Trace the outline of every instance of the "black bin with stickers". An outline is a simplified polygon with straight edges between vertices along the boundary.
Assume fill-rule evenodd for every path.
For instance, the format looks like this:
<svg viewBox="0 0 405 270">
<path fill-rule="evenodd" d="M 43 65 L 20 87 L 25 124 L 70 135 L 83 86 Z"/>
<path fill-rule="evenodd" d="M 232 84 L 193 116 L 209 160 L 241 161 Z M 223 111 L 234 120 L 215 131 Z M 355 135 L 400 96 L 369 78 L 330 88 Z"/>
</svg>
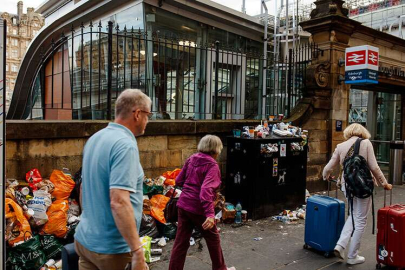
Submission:
<svg viewBox="0 0 405 270">
<path fill-rule="evenodd" d="M 227 156 L 225 190 L 225 195 L 226 201 L 236 205 L 239 201 L 242 205 L 242 208 L 248 212 L 248 218 L 257 219 L 268 217 L 275 215 L 286 209 L 293 210 L 305 203 L 307 156 L 308 150 L 307 145 L 301 138 L 291 137 L 281 137 L 274 136 L 264 139 L 256 139 L 227 137 Z"/>
</svg>

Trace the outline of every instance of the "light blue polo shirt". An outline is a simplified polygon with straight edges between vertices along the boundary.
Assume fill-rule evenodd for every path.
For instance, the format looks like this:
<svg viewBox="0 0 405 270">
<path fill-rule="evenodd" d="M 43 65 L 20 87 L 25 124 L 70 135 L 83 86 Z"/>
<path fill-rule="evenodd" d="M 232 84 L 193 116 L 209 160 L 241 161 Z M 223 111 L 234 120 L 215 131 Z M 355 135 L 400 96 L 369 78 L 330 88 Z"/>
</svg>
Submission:
<svg viewBox="0 0 405 270">
<path fill-rule="evenodd" d="M 116 226 L 112 213 L 110 202 L 110 189 L 121 189 L 130 191 L 130 198 L 134 211 L 138 232 L 140 228 L 141 218 L 143 206 L 143 181 L 144 173 L 140 163 L 138 147 L 135 137 L 130 130 L 122 125 L 115 123 L 110 123 L 107 127 L 94 134 L 85 145 L 83 153 L 82 176 L 82 213 L 80 222 L 77 227 L 75 235 L 75 239 L 82 245 L 89 250 L 97 253 L 110 254 L 114 254 L 125 253 L 131 251 L 129 247 Z"/>
</svg>

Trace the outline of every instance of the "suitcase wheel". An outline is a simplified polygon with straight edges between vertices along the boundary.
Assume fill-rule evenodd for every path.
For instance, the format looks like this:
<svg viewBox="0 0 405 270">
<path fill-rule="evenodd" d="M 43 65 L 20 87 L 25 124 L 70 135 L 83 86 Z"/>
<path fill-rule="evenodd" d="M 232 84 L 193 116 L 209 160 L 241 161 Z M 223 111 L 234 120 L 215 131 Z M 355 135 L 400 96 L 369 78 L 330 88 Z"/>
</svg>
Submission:
<svg viewBox="0 0 405 270">
<path fill-rule="evenodd" d="M 329 258 L 330 256 L 330 252 L 325 252 L 324 255 L 325 258 Z"/>
<path fill-rule="evenodd" d="M 306 244 L 304 244 L 303 247 L 304 249 L 308 249 L 310 247 Z"/>
<path fill-rule="evenodd" d="M 379 263 L 376 264 L 376 269 L 381 269 L 382 267 L 383 266 Z"/>
</svg>

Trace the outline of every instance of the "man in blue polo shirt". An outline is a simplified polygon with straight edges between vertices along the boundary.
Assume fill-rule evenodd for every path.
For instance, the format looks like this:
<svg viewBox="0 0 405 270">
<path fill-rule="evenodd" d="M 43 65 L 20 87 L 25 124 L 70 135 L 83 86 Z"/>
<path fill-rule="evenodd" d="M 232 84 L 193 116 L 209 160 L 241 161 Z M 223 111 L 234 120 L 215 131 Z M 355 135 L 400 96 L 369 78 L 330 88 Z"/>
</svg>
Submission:
<svg viewBox="0 0 405 270">
<path fill-rule="evenodd" d="M 123 270 L 127 264 L 131 261 L 133 270 L 143 270 L 148 269 L 144 256 L 138 233 L 140 228 L 143 202 L 143 180 L 144 174 L 140 161 L 136 138 L 144 133 L 146 125 L 150 116 L 151 99 L 139 90 L 129 89 L 122 92 L 116 101 L 115 116 L 115 121 L 92 136 L 86 144 L 83 153 L 82 176 L 82 190 L 81 197 L 83 213 L 75 234 L 75 247 L 79 257 L 79 270 Z"/>
</svg>

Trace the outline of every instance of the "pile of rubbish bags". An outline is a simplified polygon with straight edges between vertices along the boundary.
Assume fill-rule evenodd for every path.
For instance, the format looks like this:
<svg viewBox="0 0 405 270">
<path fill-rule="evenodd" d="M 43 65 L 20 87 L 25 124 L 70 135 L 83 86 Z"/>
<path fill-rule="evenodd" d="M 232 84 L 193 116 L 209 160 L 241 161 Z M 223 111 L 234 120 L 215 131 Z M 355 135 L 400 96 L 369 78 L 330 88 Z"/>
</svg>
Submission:
<svg viewBox="0 0 405 270">
<path fill-rule="evenodd" d="M 6 268 L 14 270 L 28 270 L 33 269 L 37 270 L 58 269 L 62 268 L 61 255 L 63 245 L 74 241 L 73 235 L 76 227 L 80 220 L 81 209 L 79 203 L 79 186 L 81 181 L 80 172 L 76 173 L 76 177 L 72 177 L 68 169 L 58 170 L 54 170 L 49 179 L 43 179 L 40 173 L 37 169 L 33 169 L 26 174 L 26 181 L 8 179 L 6 185 L 5 212 L 6 224 L 5 237 L 8 244 L 7 255 Z"/>
<path fill-rule="evenodd" d="M 26 180 L 7 179 L 6 190 L 5 208 L 6 218 L 6 240 L 9 246 L 7 250 L 7 269 L 16 270 L 40 270 L 61 269 L 62 265 L 61 258 L 61 252 L 64 245 L 74 242 L 75 229 L 80 220 L 81 209 L 79 203 L 81 176 L 81 169 L 73 177 L 68 169 L 54 170 L 49 179 L 43 179 L 38 169 L 33 169 L 26 174 Z M 166 246 L 167 241 L 175 238 L 178 224 L 166 222 L 164 215 L 164 209 L 171 196 L 179 198 L 182 190 L 175 188 L 175 179 L 182 170 L 176 169 L 164 173 L 156 178 L 144 178 L 143 187 L 144 198 L 143 203 L 143 212 L 139 235 L 143 244 L 145 257 L 147 263 L 158 261 L 162 252 L 162 247 Z M 217 194 L 216 204 L 216 214 L 224 208 L 225 199 L 221 194 Z M 201 232 L 195 231 L 191 240 L 201 237 Z M 151 248 L 156 244 L 157 248 Z"/>
<path fill-rule="evenodd" d="M 171 196 L 178 198 L 181 193 L 180 189 L 175 188 L 175 179 L 181 171 L 180 169 L 174 169 L 176 170 L 166 172 L 156 178 L 144 178 L 143 187 L 144 198 L 143 201 L 143 211 L 141 225 L 139 234 L 144 245 L 145 258 L 147 263 L 155 262 L 161 259 L 157 256 L 162 254 L 162 249 L 152 249 L 152 244 L 157 244 L 160 248 L 165 246 L 168 241 L 175 238 L 177 230 L 177 224 L 166 222 L 164 215 L 164 210 Z"/>
</svg>

